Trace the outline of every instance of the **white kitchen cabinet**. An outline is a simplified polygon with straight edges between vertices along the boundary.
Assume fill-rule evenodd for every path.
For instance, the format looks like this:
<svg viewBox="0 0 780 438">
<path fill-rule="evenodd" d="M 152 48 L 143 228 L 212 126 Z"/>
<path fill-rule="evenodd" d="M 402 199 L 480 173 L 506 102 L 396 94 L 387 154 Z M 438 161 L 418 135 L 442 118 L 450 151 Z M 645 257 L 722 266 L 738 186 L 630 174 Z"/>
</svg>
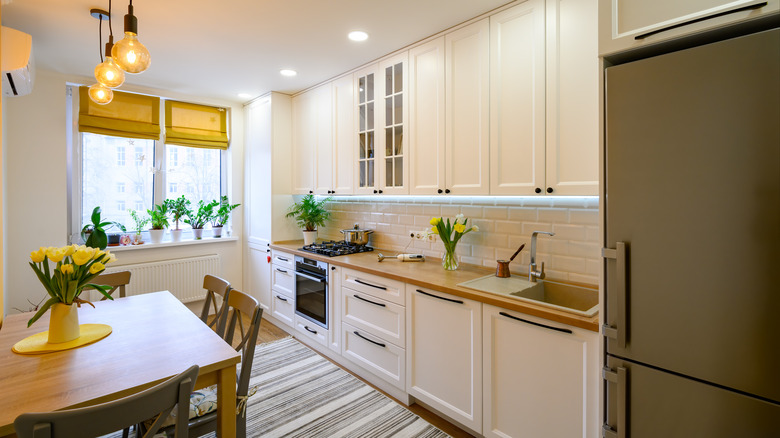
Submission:
<svg viewBox="0 0 780 438">
<path fill-rule="evenodd" d="M 325 193 L 332 189 L 333 160 L 332 145 L 333 140 L 332 99 L 331 83 L 326 83 L 296 96 L 292 99 L 293 114 L 292 133 L 292 190 L 294 194 L 302 194 Z"/>
<path fill-rule="evenodd" d="M 595 438 L 599 436 L 598 391 L 599 365 L 598 350 L 598 333 L 561 324 L 485 304 L 483 310 L 484 426 L 482 430 L 485 437 Z"/>
<path fill-rule="evenodd" d="M 405 284 L 399 281 L 347 268 L 342 268 L 341 284 L 342 288 L 348 288 L 354 291 L 365 293 L 399 305 L 404 306 L 406 301 L 405 288 Z"/>
<path fill-rule="evenodd" d="M 295 323 L 294 325 L 296 332 L 296 336 L 305 338 L 327 348 L 329 341 L 329 330 L 324 328 L 295 313 L 294 318 Z"/>
<path fill-rule="evenodd" d="M 246 264 L 251 267 L 246 272 L 246 292 L 258 300 L 258 302 L 264 310 L 266 312 L 270 311 L 271 295 L 271 273 L 268 248 L 268 243 L 249 242 L 247 246 L 247 259 Z"/>
<path fill-rule="evenodd" d="M 294 327 L 294 317 L 295 319 L 294 310 L 294 296 L 287 295 L 275 290 L 271 291 L 270 315 L 278 321 L 288 325 L 290 328 Z"/>
<path fill-rule="evenodd" d="M 776 0 L 761 1 L 751 0 L 666 0 L 649 2 L 641 0 L 599 0 L 599 54 L 607 55 L 648 45 L 756 18 L 777 12 L 780 8 L 780 1 Z"/>
<path fill-rule="evenodd" d="M 282 251 L 274 250 L 271 256 L 272 263 L 271 268 L 271 280 L 270 315 L 278 321 L 287 324 L 290 328 L 295 326 L 294 314 L 295 300 L 295 292 L 294 259 L 293 255 Z"/>
<path fill-rule="evenodd" d="M 346 322 L 357 328 L 405 349 L 405 307 L 385 300 L 376 296 L 344 287 L 341 290 L 343 310 L 342 322 Z"/>
<path fill-rule="evenodd" d="M 341 338 L 340 331 L 342 316 L 342 296 L 341 285 L 342 267 L 333 265 L 330 265 L 329 269 L 328 284 L 328 290 L 330 305 L 328 312 L 329 324 L 329 340 L 328 344 L 329 348 L 338 354 L 341 354 Z"/>
<path fill-rule="evenodd" d="M 353 74 L 348 74 L 332 81 L 333 115 L 332 167 L 331 183 L 330 190 L 326 190 L 326 194 L 333 194 L 344 195 L 353 193 L 353 176 L 355 164 L 355 107 Z"/>
<path fill-rule="evenodd" d="M 405 386 L 406 376 L 406 355 L 404 349 L 342 321 L 342 356 L 352 362 L 367 370 L 397 388 L 403 390 Z"/>
<path fill-rule="evenodd" d="M 482 431 L 482 303 L 407 284 L 406 288 L 407 302 L 407 391 L 413 397 L 476 432 Z"/>
<path fill-rule="evenodd" d="M 530 0 L 490 17 L 491 59 L 491 100 L 490 193 L 497 195 L 596 195 L 598 190 L 598 66 L 596 16 L 597 0 L 566 2 L 559 0 Z"/>
<path fill-rule="evenodd" d="M 378 102 L 375 92 L 375 84 L 378 80 L 379 73 L 377 64 L 372 64 L 353 73 L 356 96 L 356 115 L 355 131 L 357 139 L 357 151 L 355 159 L 354 193 L 359 194 L 374 194 L 378 189 L 377 172 L 378 162 L 376 140 L 377 135 L 376 116 Z"/>
</svg>

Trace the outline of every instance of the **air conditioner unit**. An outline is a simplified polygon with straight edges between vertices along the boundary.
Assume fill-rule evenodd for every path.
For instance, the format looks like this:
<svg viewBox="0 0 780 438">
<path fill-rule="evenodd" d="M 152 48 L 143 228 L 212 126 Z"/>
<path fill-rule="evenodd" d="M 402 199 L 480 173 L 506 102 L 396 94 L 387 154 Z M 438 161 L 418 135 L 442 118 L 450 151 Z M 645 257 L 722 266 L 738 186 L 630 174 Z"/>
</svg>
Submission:
<svg viewBox="0 0 780 438">
<path fill-rule="evenodd" d="M 32 39 L 30 35 L 14 29 L 3 26 L 2 25 L 0 39 L 2 43 L 1 51 L 2 55 L 1 65 L 2 73 L 2 92 L 4 96 L 17 96 L 26 95 L 32 92 L 35 73 L 32 51 Z"/>
</svg>

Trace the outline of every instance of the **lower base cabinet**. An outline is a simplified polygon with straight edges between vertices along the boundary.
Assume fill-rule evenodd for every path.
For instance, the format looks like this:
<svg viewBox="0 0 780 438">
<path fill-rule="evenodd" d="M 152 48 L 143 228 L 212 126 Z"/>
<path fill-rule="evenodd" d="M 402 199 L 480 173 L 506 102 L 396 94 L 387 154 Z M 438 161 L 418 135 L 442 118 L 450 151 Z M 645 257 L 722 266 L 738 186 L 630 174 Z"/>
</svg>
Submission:
<svg viewBox="0 0 780 438">
<path fill-rule="evenodd" d="M 407 316 L 407 392 L 416 399 L 476 432 L 480 432 L 482 424 L 482 303 L 409 284 L 408 284 L 406 288 Z"/>
<path fill-rule="evenodd" d="M 342 355 L 346 358 L 378 376 L 403 391 L 405 382 L 405 350 L 381 338 L 343 322 L 342 323 L 342 342 L 343 350 Z"/>
<path fill-rule="evenodd" d="M 483 305 L 484 415 L 483 435 L 489 437 L 597 438 L 598 434 L 598 333 L 561 324 L 488 305 Z"/>
<path fill-rule="evenodd" d="M 287 295 L 275 290 L 272 290 L 272 295 L 270 305 L 270 314 L 278 320 L 291 326 L 294 326 L 294 297 Z"/>
</svg>

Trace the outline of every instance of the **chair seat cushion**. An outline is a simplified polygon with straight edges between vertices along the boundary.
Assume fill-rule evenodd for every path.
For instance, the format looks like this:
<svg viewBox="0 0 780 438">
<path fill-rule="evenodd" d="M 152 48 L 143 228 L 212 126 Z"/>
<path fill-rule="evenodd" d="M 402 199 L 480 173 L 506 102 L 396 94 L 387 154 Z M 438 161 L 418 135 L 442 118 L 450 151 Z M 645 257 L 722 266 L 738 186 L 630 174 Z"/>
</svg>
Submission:
<svg viewBox="0 0 780 438">
<path fill-rule="evenodd" d="M 190 398 L 189 419 L 200 417 L 217 410 L 217 386 L 215 385 L 197 390 L 190 394 Z"/>
</svg>

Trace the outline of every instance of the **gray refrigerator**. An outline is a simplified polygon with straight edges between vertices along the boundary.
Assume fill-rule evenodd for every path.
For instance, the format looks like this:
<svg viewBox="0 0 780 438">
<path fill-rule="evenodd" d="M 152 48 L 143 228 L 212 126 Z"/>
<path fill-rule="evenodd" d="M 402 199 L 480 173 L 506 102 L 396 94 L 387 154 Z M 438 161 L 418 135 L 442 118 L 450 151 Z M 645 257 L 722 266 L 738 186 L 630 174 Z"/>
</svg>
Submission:
<svg viewBox="0 0 780 438">
<path fill-rule="evenodd" d="M 603 436 L 609 438 L 780 437 L 780 29 L 775 28 L 611 66 L 605 69 L 604 238 L 605 277 L 604 326 L 605 343 Z"/>
</svg>

